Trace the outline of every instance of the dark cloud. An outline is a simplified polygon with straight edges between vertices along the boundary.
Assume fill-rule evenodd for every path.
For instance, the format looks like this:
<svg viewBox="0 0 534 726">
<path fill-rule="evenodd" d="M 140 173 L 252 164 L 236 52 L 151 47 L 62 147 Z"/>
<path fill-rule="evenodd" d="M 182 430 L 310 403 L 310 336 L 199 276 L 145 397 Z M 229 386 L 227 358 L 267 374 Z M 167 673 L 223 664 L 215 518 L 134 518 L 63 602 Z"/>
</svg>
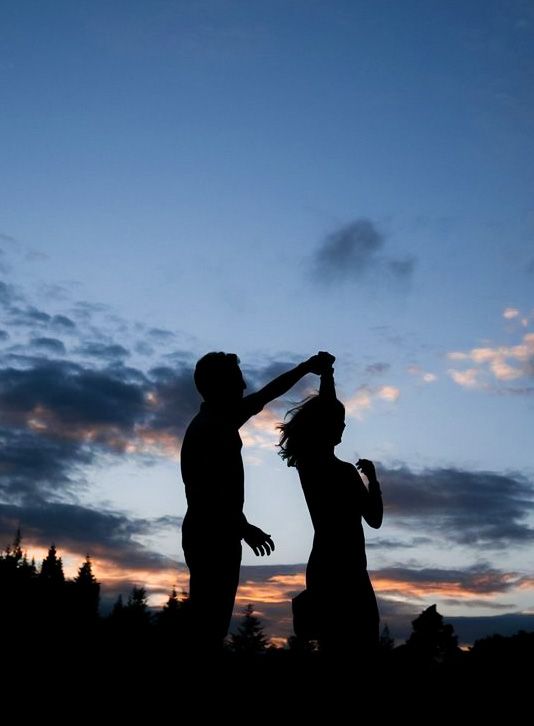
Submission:
<svg viewBox="0 0 534 726">
<path fill-rule="evenodd" d="M 46 438 L 34 431 L 24 429 L 0 427 L 0 493 L 3 500 L 17 504 L 42 502 L 49 497 L 61 498 L 73 496 L 83 483 L 83 468 L 94 461 L 94 455 L 92 451 L 75 440 L 62 440 Z"/>
<path fill-rule="evenodd" d="M 0 342 L 3 341 L 5 341 L 9 339 L 9 335 L 7 331 L 3 330 L 0 330 Z"/>
<path fill-rule="evenodd" d="M 193 371 L 191 367 L 181 369 L 161 366 L 148 371 L 152 385 L 151 390 L 154 395 L 154 403 L 151 408 L 150 429 L 154 431 L 163 432 L 181 439 L 189 422 L 198 411 L 201 400 L 194 384 Z"/>
<path fill-rule="evenodd" d="M 365 372 L 372 375 L 379 375 L 384 373 L 390 370 L 391 366 L 389 363 L 381 362 L 376 362 L 369 365 L 365 367 Z"/>
<path fill-rule="evenodd" d="M 387 549 L 404 549 L 418 547 L 422 545 L 431 544 L 433 540 L 428 537 L 415 537 L 410 540 L 380 539 L 374 539 L 366 542 L 366 549 L 375 548 L 380 550 Z"/>
<path fill-rule="evenodd" d="M 385 247 L 385 237 L 370 219 L 360 218 L 328 235 L 314 255 L 312 262 L 313 278 L 325 284 L 335 284 L 339 282 L 360 280 L 373 273 L 380 277 L 387 275 L 399 280 L 408 279 L 414 270 L 415 260 L 410 257 L 399 259 L 381 254 Z"/>
<path fill-rule="evenodd" d="M 316 253 L 314 259 L 317 276 L 325 282 L 333 282 L 349 278 L 360 278 L 376 261 L 377 253 L 384 247 L 384 237 L 369 219 L 359 219 L 328 235 Z"/>
<path fill-rule="evenodd" d="M 30 342 L 31 347 L 36 348 L 42 351 L 54 354 L 65 355 L 66 349 L 62 341 L 55 338 L 41 337 L 33 338 Z"/>
<path fill-rule="evenodd" d="M 175 334 L 171 331 L 165 329 L 157 328 L 151 328 L 147 333 L 148 336 L 157 341 L 167 342 L 175 338 Z"/>
<path fill-rule="evenodd" d="M 490 594 L 506 592 L 514 589 L 524 578 L 517 574 L 494 569 L 489 564 L 478 564 L 470 567 L 461 569 L 433 568 L 417 568 L 399 567 L 383 568 L 372 572 L 372 576 L 390 581 L 399 583 L 399 589 L 403 589 L 407 585 L 416 585 L 430 587 L 448 585 L 453 586 L 463 593 L 484 594 Z"/>
<path fill-rule="evenodd" d="M 21 326 L 33 328 L 41 326 L 48 325 L 51 319 L 51 315 L 33 306 L 28 306 L 24 308 L 18 307 L 12 307 L 10 311 L 12 323 L 18 326 Z"/>
<path fill-rule="evenodd" d="M 51 321 L 51 326 L 67 331 L 75 331 L 76 327 L 75 323 L 71 319 L 66 316 L 62 315 L 54 315 Z"/>
<path fill-rule="evenodd" d="M 120 512 L 92 509 L 72 503 L 50 502 L 41 502 L 22 506 L 0 504 L 0 535 L 6 543 L 12 540 L 14 532 L 20 526 L 24 538 L 31 540 L 32 545 L 41 545 L 47 547 L 54 541 L 59 550 L 63 548 L 109 560 L 126 568 L 144 568 L 152 570 L 166 569 L 175 565 L 175 561 L 145 547 L 136 540 L 139 536 L 153 535 L 172 524 L 178 530 L 181 525 L 181 519 L 164 517 L 154 519 L 130 517 Z"/>
<path fill-rule="evenodd" d="M 30 369 L 3 368 L 0 372 L 0 420 L 19 422 L 35 414 L 36 409 L 42 409 L 41 415 L 48 426 L 60 433 L 67 427 L 79 426 L 94 425 L 114 425 L 130 432 L 136 421 L 144 420 L 145 412 L 144 389 L 139 383 L 139 371 L 134 381 L 130 369 L 116 369 L 96 370 L 66 361 L 42 361 Z"/>
<path fill-rule="evenodd" d="M 175 445 L 177 449 L 187 425 L 198 410 L 200 398 L 194 387 L 192 368 L 158 367 L 147 375 L 138 369 L 117 364 L 101 369 L 64 360 L 52 360 L 24 355 L 12 355 L 7 358 L 12 362 L 0 369 L 0 418 L 2 449 L 0 460 L 0 487 L 9 500 L 17 502 L 35 497 L 71 495 L 83 481 L 83 469 L 103 453 L 122 454 L 131 445 L 146 458 L 155 460 L 160 445 L 166 450 Z"/>
<path fill-rule="evenodd" d="M 521 474 L 500 474 L 492 472 L 474 472 L 450 468 L 428 469 L 421 472 L 414 472 L 404 466 L 396 469 L 381 468 L 381 478 L 384 484 L 386 515 L 411 528 L 417 526 L 423 534 L 430 533 L 444 537 L 455 543 L 495 548 L 528 543 L 534 541 L 534 529 L 528 526 L 527 519 L 534 506 L 534 484 Z"/>
<path fill-rule="evenodd" d="M 97 342 L 86 342 L 76 351 L 83 355 L 109 360 L 123 359 L 130 355 L 129 351 L 121 345 L 117 344 L 108 344 Z"/>
</svg>

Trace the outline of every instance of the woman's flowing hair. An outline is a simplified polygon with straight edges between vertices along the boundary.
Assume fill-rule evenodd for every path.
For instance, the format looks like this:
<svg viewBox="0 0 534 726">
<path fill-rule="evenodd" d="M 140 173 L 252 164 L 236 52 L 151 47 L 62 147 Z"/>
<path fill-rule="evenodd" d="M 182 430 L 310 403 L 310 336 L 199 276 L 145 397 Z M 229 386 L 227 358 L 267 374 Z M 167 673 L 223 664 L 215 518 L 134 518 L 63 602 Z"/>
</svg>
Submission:
<svg viewBox="0 0 534 726">
<path fill-rule="evenodd" d="M 344 417 L 345 409 L 342 403 L 336 399 L 330 400 L 316 394 L 307 398 L 301 403 L 288 411 L 284 422 L 276 426 L 281 432 L 279 444 L 279 455 L 286 461 L 288 466 L 298 466 L 300 460 L 315 451 L 327 441 L 333 425 L 340 417 Z"/>
</svg>

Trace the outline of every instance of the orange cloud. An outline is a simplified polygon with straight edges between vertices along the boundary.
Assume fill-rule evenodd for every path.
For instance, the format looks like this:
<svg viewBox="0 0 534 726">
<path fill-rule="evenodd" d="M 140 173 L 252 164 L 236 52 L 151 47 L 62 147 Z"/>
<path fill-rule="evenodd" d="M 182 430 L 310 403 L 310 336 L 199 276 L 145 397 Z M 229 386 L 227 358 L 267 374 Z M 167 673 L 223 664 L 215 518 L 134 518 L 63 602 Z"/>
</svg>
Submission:
<svg viewBox="0 0 534 726">
<path fill-rule="evenodd" d="M 295 592 L 304 589 L 305 585 L 305 577 L 304 572 L 293 575 L 275 575 L 260 583 L 253 581 L 247 581 L 240 584 L 236 598 L 236 602 L 243 603 L 261 603 L 278 604 L 290 602 Z"/>
<path fill-rule="evenodd" d="M 241 437 L 245 446 L 252 447 L 267 448 L 271 449 L 278 442 L 279 434 L 276 428 L 281 421 L 281 417 L 269 408 L 266 408 L 257 415 L 250 419 L 240 432 Z"/>
</svg>

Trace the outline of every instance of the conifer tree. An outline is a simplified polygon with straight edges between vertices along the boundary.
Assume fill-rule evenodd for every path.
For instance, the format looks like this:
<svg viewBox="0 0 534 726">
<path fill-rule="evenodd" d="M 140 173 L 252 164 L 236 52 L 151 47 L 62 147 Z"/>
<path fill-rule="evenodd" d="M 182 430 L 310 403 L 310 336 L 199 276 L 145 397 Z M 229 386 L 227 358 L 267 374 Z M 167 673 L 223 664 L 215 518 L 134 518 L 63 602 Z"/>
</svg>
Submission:
<svg viewBox="0 0 534 726">
<path fill-rule="evenodd" d="M 55 546 L 53 543 L 48 552 L 47 557 L 43 560 L 40 573 L 40 577 L 41 579 L 53 584 L 61 584 L 65 582 L 62 560 L 60 557 L 57 557 L 57 551 Z"/>
<path fill-rule="evenodd" d="M 457 637 L 452 626 L 443 622 L 443 618 L 434 604 L 422 612 L 412 623 L 413 630 L 406 644 L 407 648 L 420 659 L 438 662 L 442 662 L 457 652 Z"/>
<path fill-rule="evenodd" d="M 249 604 L 245 609 L 243 619 L 238 629 L 237 634 L 232 634 L 231 639 L 231 647 L 234 652 L 246 655 L 253 655 L 261 653 L 265 651 L 268 644 L 268 640 L 265 634 L 259 618 L 255 617 L 253 605 Z"/>
<path fill-rule="evenodd" d="M 73 582 L 74 601 L 78 616 L 84 619 L 90 619 L 94 620 L 97 617 L 100 597 L 100 584 L 96 579 L 92 571 L 92 565 L 89 554 L 87 555 L 85 561 L 79 568 L 78 573 Z"/>
</svg>

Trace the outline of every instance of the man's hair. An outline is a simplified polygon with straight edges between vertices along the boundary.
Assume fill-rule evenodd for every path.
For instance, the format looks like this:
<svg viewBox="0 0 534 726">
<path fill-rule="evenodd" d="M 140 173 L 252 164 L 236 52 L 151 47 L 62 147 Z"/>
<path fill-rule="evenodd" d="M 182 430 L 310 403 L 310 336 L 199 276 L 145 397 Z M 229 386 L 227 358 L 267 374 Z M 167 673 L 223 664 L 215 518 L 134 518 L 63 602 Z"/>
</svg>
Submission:
<svg viewBox="0 0 534 726">
<path fill-rule="evenodd" d="M 194 378 L 195 384 L 199 392 L 205 400 L 215 397 L 223 390 L 229 378 L 229 374 L 235 373 L 235 368 L 239 366 L 239 359 L 237 355 L 232 353 L 216 352 L 211 352 L 200 358 L 195 367 Z"/>
</svg>

